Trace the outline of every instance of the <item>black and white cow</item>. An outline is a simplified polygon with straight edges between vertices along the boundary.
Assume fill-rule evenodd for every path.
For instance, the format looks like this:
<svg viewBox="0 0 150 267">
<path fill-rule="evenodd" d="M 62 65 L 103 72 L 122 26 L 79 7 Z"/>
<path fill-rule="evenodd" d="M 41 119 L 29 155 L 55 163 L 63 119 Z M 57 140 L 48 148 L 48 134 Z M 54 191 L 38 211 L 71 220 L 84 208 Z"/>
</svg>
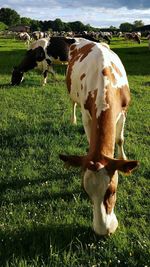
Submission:
<svg viewBox="0 0 150 267">
<path fill-rule="evenodd" d="M 134 33 L 125 33 L 124 36 L 125 40 L 131 40 L 138 43 L 139 45 L 141 42 L 140 37 L 137 33 L 133 32 Z"/>
<path fill-rule="evenodd" d="M 47 32 L 35 31 L 32 33 L 32 37 L 35 41 L 36 40 L 43 38 L 48 38 L 48 33 Z"/>
<path fill-rule="evenodd" d="M 44 76 L 43 86 L 44 85 L 45 85 L 47 81 L 48 72 L 52 73 L 53 77 L 55 74 L 52 65 L 53 62 L 61 63 L 65 62 L 65 64 L 68 60 L 68 53 L 69 49 L 68 47 L 69 45 L 64 41 L 64 37 L 51 37 L 50 39 L 48 38 L 43 38 L 36 41 L 31 44 L 29 49 L 26 53 L 25 56 L 21 62 L 17 67 L 14 67 L 14 69 L 12 73 L 11 81 L 11 85 L 19 85 L 23 79 L 23 77 L 24 73 L 35 68 L 41 69 Z M 56 48 L 56 44 L 57 42 L 57 46 Z M 56 53 L 57 50 L 57 55 Z"/>
<path fill-rule="evenodd" d="M 104 32 L 100 31 L 98 35 L 98 38 L 101 40 L 105 41 L 109 44 L 110 44 L 111 34 L 108 32 Z"/>
</svg>

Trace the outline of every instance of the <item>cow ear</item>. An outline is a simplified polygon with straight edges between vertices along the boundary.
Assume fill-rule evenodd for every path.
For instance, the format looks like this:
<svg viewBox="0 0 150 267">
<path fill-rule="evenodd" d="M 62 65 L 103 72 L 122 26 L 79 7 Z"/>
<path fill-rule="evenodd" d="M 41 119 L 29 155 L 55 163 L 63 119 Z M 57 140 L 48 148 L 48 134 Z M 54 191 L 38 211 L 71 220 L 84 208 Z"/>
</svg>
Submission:
<svg viewBox="0 0 150 267">
<path fill-rule="evenodd" d="M 65 42 L 69 45 L 73 44 L 77 41 L 73 38 L 65 38 Z"/>
<path fill-rule="evenodd" d="M 89 160 L 87 156 L 78 156 L 72 155 L 66 156 L 68 155 L 61 155 L 63 154 L 59 155 L 59 158 L 64 161 L 67 166 L 81 167 L 81 168 L 85 170 L 88 169 L 92 171 L 100 171 L 100 169 L 104 168 L 104 165 L 102 163 L 98 162 L 94 162 Z"/>
<path fill-rule="evenodd" d="M 65 162 L 65 164 L 70 165 L 68 166 L 81 167 L 83 165 L 84 157 L 85 156 L 79 156 L 71 155 L 67 156 L 69 155 L 64 155 L 60 154 L 59 157 L 61 160 Z"/>
<path fill-rule="evenodd" d="M 117 170 L 123 172 L 127 174 L 130 174 L 139 164 L 139 162 L 135 160 L 129 160 L 131 161 L 125 160 L 121 161 L 116 162 L 116 166 Z"/>
<path fill-rule="evenodd" d="M 135 160 L 126 160 L 112 159 L 108 159 L 107 157 L 107 162 L 106 166 L 105 166 L 108 171 L 111 172 L 115 172 L 117 170 L 127 174 L 130 174 L 139 164 L 139 162 Z"/>
</svg>

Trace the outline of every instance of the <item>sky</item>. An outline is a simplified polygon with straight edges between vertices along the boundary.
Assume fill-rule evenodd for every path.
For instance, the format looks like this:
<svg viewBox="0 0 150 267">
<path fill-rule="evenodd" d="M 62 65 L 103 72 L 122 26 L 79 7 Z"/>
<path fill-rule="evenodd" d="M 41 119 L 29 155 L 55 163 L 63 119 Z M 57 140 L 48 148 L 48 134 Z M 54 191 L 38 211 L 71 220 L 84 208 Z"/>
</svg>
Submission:
<svg viewBox="0 0 150 267">
<path fill-rule="evenodd" d="M 0 8 L 10 8 L 14 10 L 22 17 L 28 17 L 32 19 L 41 20 L 54 20 L 59 17 L 63 22 L 67 22 L 80 21 L 85 24 L 89 24 L 94 27 L 104 28 L 112 26 L 119 27 L 121 23 L 127 22 L 132 23 L 137 20 L 142 20 L 145 25 L 150 24 L 150 0 L 0 0 Z"/>
</svg>

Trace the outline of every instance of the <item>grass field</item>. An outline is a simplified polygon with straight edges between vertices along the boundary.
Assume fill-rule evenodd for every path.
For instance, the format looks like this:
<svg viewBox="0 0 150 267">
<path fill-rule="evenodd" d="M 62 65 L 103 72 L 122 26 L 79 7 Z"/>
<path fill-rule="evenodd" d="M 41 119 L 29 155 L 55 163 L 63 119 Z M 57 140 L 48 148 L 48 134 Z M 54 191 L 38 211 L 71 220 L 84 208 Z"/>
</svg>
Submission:
<svg viewBox="0 0 150 267">
<path fill-rule="evenodd" d="M 56 66 L 58 82 L 54 81 L 49 74 L 48 84 L 43 88 L 41 85 L 43 77 L 34 71 L 27 73 L 24 82 L 19 86 L 13 88 L 9 86 L 13 66 L 19 62 L 25 52 L 25 45 L 17 40 L 0 39 L 0 266 L 21 267 L 33 266 L 46 267 L 99 267 L 107 266 L 146 267 L 150 266 L 150 215 L 149 211 L 150 203 L 149 199 L 150 187 L 149 155 L 150 143 L 150 54 L 147 41 L 143 40 L 141 44 L 129 43 L 116 39 L 112 41 L 111 47 L 120 57 L 127 71 L 131 92 L 132 101 L 128 114 L 125 130 L 125 150 L 129 159 L 138 159 L 141 165 L 131 176 L 119 175 L 119 184 L 117 194 L 117 201 L 115 209 L 119 223 L 119 227 L 114 235 L 107 238 L 97 237 L 92 230 L 92 205 L 81 187 L 81 180 L 82 174 L 80 170 L 71 168 L 66 169 L 58 157 L 58 153 L 77 154 L 86 154 L 87 142 L 82 125 L 80 112 L 78 108 L 78 126 L 73 126 L 70 121 L 71 111 L 72 106 L 65 86 L 65 66 Z"/>
</svg>

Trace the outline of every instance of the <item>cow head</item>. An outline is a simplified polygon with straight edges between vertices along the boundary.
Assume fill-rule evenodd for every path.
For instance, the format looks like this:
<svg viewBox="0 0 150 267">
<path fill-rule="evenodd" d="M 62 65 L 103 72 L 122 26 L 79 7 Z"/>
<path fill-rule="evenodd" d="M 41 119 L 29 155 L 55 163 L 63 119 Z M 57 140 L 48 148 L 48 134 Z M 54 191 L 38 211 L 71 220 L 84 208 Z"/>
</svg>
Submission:
<svg viewBox="0 0 150 267">
<path fill-rule="evenodd" d="M 40 62 L 44 60 L 45 58 L 45 54 L 44 49 L 40 46 L 36 48 L 32 50 L 33 49 L 28 50 L 25 55 L 25 56 L 18 66 L 13 69 L 11 80 L 11 85 L 18 85 L 22 82 L 23 78 L 23 74 L 29 70 L 30 70 L 36 67 L 37 66 L 37 62 Z"/>
<path fill-rule="evenodd" d="M 75 42 L 75 39 L 68 38 L 62 37 L 51 37 L 49 43 L 47 47 L 47 53 L 51 60 L 53 61 L 58 60 L 62 62 L 64 62 L 68 61 L 69 47 L 69 46 Z"/>
<path fill-rule="evenodd" d="M 14 68 L 12 74 L 11 80 L 11 84 L 12 86 L 19 85 L 23 80 L 23 73 L 19 68 L 15 67 Z"/>
<path fill-rule="evenodd" d="M 66 163 L 75 166 L 82 166 L 85 170 L 83 180 L 83 186 L 93 204 L 93 228 L 95 232 L 100 235 L 107 235 L 115 232 L 118 225 L 118 221 L 114 212 L 114 208 L 116 200 L 116 195 L 118 180 L 118 170 L 128 174 L 138 165 L 137 161 L 122 160 L 112 159 L 105 156 L 102 156 L 100 160 L 96 162 L 92 161 L 86 157 L 72 156 L 68 156 L 60 155 L 60 159 L 61 159 Z"/>
</svg>

